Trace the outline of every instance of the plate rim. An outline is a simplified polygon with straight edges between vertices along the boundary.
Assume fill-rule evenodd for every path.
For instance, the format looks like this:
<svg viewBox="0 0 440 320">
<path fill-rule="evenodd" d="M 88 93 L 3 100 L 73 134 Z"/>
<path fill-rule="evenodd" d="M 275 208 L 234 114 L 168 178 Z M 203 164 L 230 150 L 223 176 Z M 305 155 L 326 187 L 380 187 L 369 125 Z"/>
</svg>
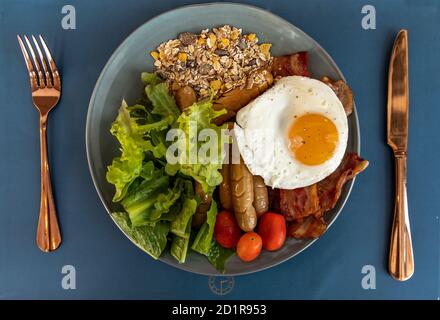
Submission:
<svg viewBox="0 0 440 320">
<path fill-rule="evenodd" d="M 209 2 L 211 3 L 194 4 L 182 6 L 165 11 L 147 20 L 129 33 L 121 43 L 113 52 L 102 69 L 94 87 L 88 106 L 86 119 L 85 138 L 87 162 L 90 174 L 96 191 L 106 211 L 118 229 L 137 247 L 146 253 L 144 249 L 140 246 L 126 233 L 122 229 L 117 223 L 111 214 L 111 210 L 106 203 L 98 185 L 93 163 L 91 157 L 91 144 L 90 140 L 91 120 L 91 110 L 97 95 L 98 88 L 102 81 L 107 70 L 113 62 L 119 52 L 126 44 L 131 37 L 143 27 L 147 24 L 168 14 L 187 9 L 204 7 L 225 6 L 240 7 L 269 15 L 271 19 L 275 19 L 309 40 L 313 45 L 331 63 L 342 80 L 346 82 L 344 75 L 334 60 L 319 43 L 301 29 L 296 26 L 285 19 L 269 11 L 253 5 L 228 2 Z M 160 257 L 158 260 L 166 264 L 175 268 L 196 274 L 208 276 L 237 276 L 250 274 L 266 270 L 279 265 L 296 256 L 308 248 L 320 238 L 308 239 L 308 241 L 302 248 L 291 255 L 279 260 L 272 264 L 247 271 L 239 272 L 206 272 L 194 270 L 183 264 L 174 264 Z M 350 195 L 356 179 L 355 177 L 346 184 L 347 194 L 339 209 L 328 224 L 326 232 L 337 219 L 343 210 Z M 352 115 L 356 131 L 355 150 L 360 155 L 361 146 L 360 125 L 355 101 Z"/>
</svg>

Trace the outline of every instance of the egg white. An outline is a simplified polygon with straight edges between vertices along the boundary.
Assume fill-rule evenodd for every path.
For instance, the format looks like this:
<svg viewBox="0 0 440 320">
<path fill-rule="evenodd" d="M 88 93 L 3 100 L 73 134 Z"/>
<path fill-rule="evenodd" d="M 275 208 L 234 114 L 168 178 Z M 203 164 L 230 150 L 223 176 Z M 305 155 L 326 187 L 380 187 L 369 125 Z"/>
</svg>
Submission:
<svg viewBox="0 0 440 320">
<path fill-rule="evenodd" d="M 320 181 L 332 173 L 338 166 L 342 160 L 346 149 L 348 137 L 348 127 L 347 118 L 341 102 L 331 88 L 322 82 L 311 78 L 296 76 L 283 77 L 270 89 L 243 108 L 237 114 L 234 129 L 234 134 L 238 149 L 245 163 L 253 175 L 261 175 L 268 186 L 284 189 L 293 189 L 308 186 Z M 336 126 L 338 133 L 338 142 L 332 157 L 320 165 L 306 165 L 297 160 L 289 150 L 288 145 L 287 132 L 294 119 L 308 113 L 320 114 L 330 119 Z"/>
</svg>

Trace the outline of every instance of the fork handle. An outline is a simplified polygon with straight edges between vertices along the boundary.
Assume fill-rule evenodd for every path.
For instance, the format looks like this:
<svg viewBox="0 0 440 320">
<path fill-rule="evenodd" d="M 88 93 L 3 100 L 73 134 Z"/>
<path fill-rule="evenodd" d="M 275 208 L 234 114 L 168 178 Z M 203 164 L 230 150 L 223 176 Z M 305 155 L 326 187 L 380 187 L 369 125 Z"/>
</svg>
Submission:
<svg viewBox="0 0 440 320">
<path fill-rule="evenodd" d="M 38 246 L 42 251 L 47 252 L 52 251 L 58 248 L 61 242 L 61 236 L 57 218 L 56 210 L 51 186 L 49 166 L 47 152 L 46 132 L 47 124 L 47 114 L 40 114 L 40 141 L 41 163 L 41 196 L 39 217 L 36 240 Z"/>
<path fill-rule="evenodd" d="M 396 179 L 396 190 L 395 201 L 394 218 L 391 235 L 389 262 L 389 271 L 392 277 L 400 281 L 404 281 L 408 279 L 413 275 L 414 269 L 413 251 L 411 238 L 410 225 L 408 212 L 406 180 L 407 170 L 407 157 L 406 153 L 395 153 Z"/>
</svg>

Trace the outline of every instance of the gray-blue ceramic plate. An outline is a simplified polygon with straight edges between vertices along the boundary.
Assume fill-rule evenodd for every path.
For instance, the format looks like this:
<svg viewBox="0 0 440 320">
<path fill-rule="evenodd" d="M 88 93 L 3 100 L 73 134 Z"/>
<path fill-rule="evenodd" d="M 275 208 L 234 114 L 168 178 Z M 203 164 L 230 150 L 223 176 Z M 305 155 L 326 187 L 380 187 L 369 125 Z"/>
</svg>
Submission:
<svg viewBox="0 0 440 320">
<path fill-rule="evenodd" d="M 272 52 L 274 56 L 300 51 L 309 51 L 309 67 L 313 76 L 318 78 L 325 75 L 335 79 L 344 79 L 343 75 L 329 55 L 309 36 L 288 22 L 273 14 L 255 7 L 228 3 L 215 3 L 184 7 L 164 13 L 145 23 L 131 34 L 116 50 L 104 68 L 96 84 L 89 106 L 86 128 L 86 139 L 87 153 L 90 170 L 96 189 L 107 211 L 111 212 L 118 209 L 111 201 L 114 191 L 113 187 L 105 180 L 106 168 L 119 152 L 117 142 L 109 131 L 112 122 L 115 118 L 122 99 L 132 102 L 140 95 L 142 88 L 140 77 L 140 72 L 153 70 L 152 61 L 147 54 L 164 41 L 174 38 L 182 31 L 198 32 L 203 29 L 227 24 L 242 28 L 245 33 L 256 33 L 261 42 L 273 43 Z M 235 255 L 227 262 L 226 273 L 230 275 L 246 274 L 272 267 L 294 256 L 312 244 L 315 240 L 301 240 L 289 239 L 278 252 L 263 252 L 257 259 L 250 263 L 241 262 Z M 204 256 L 191 252 L 184 264 L 178 264 L 168 253 L 164 253 L 160 260 L 181 269 L 196 273 L 210 275 L 220 273 L 212 267 Z M 349 118 L 349 133 L 348 150 L 359 152 L 359 128 L 356 111 Z M 341 211 L 349 195 L 354 181 L 350 181 L 344 188 L 337 206 L 326 215 L 331 224 Z"/>
</svg>

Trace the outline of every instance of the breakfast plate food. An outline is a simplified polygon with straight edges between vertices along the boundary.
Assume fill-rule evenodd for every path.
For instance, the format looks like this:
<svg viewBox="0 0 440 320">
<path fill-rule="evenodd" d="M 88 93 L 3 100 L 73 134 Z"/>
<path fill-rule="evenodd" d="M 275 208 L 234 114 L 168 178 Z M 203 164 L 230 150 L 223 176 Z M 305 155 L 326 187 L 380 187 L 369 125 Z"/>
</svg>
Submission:
<svg viewBox="0 0 440 320">
<path fill-rule="evenodd" d="M 253 272 L 273 266 L 295 255 L 321 236 L 338 215 L 347 199 L 355 176 L 366 168 L 368 162 L 359 156 L 359 131 L 352 91 L 335 64 L 320 46 L 300 30 L 278 17 L 258 8 L 234 4 L 209 4 L 186 7 L 168 12 L 147 22 L 126 39 L 109 60 L 97 83 L 90 103 L 86 131 L 87 152 L 92 176 L 101 199 L 116 224 L 137 246 L 153 257 L 188 271 L 205 274 L 240 274 Z"/>
</svg>

